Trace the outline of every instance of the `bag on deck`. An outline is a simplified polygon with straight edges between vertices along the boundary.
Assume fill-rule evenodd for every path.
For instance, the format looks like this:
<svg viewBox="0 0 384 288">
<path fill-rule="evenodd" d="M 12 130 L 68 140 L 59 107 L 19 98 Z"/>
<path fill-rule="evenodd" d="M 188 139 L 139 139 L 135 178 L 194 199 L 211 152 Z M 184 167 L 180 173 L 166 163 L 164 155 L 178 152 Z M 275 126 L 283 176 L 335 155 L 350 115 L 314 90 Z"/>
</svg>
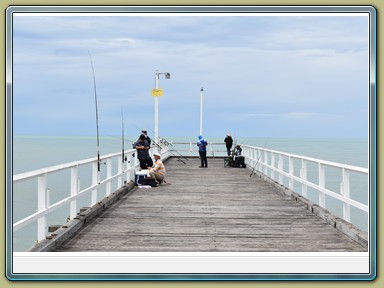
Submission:
<svg viewBox="0 0 384 288">
<path fill-rule="evenodd" d="M 237 156 L 235 159 L 234 163 L 234 167 L 240 168 L 238 167 L 246 168 L 245 160 L 244 156 Z"/>
<path fill-rule="evenodd" d="M 156 179 L 155 179 L 151 177 L 146 177 L 143 181 L 143 185 L 148 185 L 152 187 L 156 187 L 157 186 L 156 183 Z"/>
</svg>

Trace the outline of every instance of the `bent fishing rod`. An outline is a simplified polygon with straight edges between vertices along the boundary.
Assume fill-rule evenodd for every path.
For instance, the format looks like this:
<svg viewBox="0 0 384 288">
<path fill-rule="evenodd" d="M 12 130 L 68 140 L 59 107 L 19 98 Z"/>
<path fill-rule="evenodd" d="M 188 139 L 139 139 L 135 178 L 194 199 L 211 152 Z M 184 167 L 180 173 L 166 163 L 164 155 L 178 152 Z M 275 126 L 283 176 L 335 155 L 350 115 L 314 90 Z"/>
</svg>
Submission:
<svg viewBox="0 0 384 288">
<path fill-rule="evenodd" d="M 100 174 L 100 149 L 99 136 L 99 132 L 98 113 L 98 104 L 97 97 L 96 84 L 96 80 L 95 76 L 93 63 L 90 51 L 88 51 L 89 56 L 91 64 L 93 77 L 94 91 L 95 105 L 96 119 L 96 123 L 97 141 L 97 159 L 98 163 L 97 168 L 98 166 L 98 171 Z M 99 179 L 98 180 L 99 182 Z"/>
<path fill-rule="evenodd" d="M 265 150 L 265 148 L 269 140 L 269 138 L 268 138 L 264 145 L 262 152 L 261 152 L 255 165 L 253 168 L 252 173 L 251 171 L 250 177 L 252 177 L 252 175 L 253 175 L 256 168 L 259 162 L 259 161 Z"/>
<path fill-rule="evenodd" d="M 166 146 L 170 146 L 174 149 L 168 151 L 172 152 L 170 153 L 176 157 L 185 164 L 179 157 L 181 157 L 188 161 L 189 160 L 186 156 L 182 155 L 179 151 L 176 150 L 172 143 L 168 141 L 163 137 L 162 136 L 159 140 L 159 143 L 164 144 Z M 173 154 L 172 151 L 176 152 L 179 156 Z M 153 132 L 151 133 L 156 133 L 150 128 L 149 129 Z"/>
<path fill-rule="evenodd" d="M 162 138 L 158 141 L 161 143 L 167 145 L 165 146 L 171 145 L 173 149 L 168 151 L 180 161 L 184 164 L 187 164 L 180 158 L 183 158 L 188 161 L 188 158 L 183 155 L 178 151 L 174 148 L 173 144 L 169 142 L 163 138 Z M 160 144 L 155 141 L 156 140 L 151 139 L 153 143 L 154 143 L 156 147 L 160 149 L 162 148 Z M 135 125 L 131 123 L 134 127 L 135 126 L 138 130 L 143 131 Z M 154 134 L 154 132 L 150 127 L 149 130 L 151 130 Z M 176 155 L 172 152 L 175 152 L 179 155 Z"/>
</svg>

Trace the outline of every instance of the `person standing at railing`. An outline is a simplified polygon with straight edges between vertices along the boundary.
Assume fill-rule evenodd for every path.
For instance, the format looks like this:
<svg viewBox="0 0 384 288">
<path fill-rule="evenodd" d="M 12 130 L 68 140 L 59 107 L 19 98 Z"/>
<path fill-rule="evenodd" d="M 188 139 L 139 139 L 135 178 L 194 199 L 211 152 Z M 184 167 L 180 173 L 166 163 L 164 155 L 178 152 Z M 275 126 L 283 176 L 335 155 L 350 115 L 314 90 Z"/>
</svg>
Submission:
<svg viewBox="0 0 384 288">
<path fill-rule="evenodd" d="M 151 145 L 151 139 L 147 134 L 147 130 L 146 129 L 142 129 L 141 131 L 142 135 L 146 136 L 145 137 L 145 139 L 148 143 L 150 147 Z"/>
<path fill-rule="evenodd" d="M 227 155 L 230 156 L 231 154 L 231 149 L 233 144 L 233 140 L 230 134 L 227 134 L 226 139 L 225 137 L 224 141 L 226 144 L 227 151 Z"/>
<path fill-rule="evenodd" d="M 199 153 L 201 162 L 201 166 L 198 167 L 201 168 L 206 168 L 208 167 L 207 156 L 207 150 L 206 145 L 207 147 L 208 143 L 201 135 L 199 137 L 198 135 L 199 142 L 198 140 L 197 145 L 199 148 Z"/>
<path fill-rule="evenodd" d="M 149 150 L 150 148 L 149 144 L 147 140 L 145 140 L 145 137 L 142 133 L 139 137 L 138 141 L 137 141 L 133 144 L 133 148 L 137 150 L 139 160 L 141 169 L 147 169 L 147 167 L 151 167 L 153 164 L 153 162 L 149 154 Z"/>
</svg>

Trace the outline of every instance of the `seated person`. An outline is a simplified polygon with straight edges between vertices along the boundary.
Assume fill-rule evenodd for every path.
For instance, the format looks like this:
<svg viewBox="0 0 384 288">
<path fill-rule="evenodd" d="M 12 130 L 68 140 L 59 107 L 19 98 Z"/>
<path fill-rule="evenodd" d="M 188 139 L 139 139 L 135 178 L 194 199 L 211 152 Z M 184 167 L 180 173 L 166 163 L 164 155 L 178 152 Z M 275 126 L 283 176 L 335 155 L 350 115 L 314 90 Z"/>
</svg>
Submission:
<svg viewBox="0 0 384 288">
<path fill-rule="evenodd" d="M 235 156 L 241 156 L 242 150 L 243 149 L 239 146 L 241 145 L 236 145 Z"/>
<path fill-rule="evenodd" d="M 241 149 L 240 145 L 236 145 L 236 146 L 235 156 L 234 167 L 240 167 L 240 166 L 244 168 L 246 167 L 245 160 L 244 156 L 241 156 L 242 151 L 242 147 Z"/>
<path fill-rule="evenodd" d="M 165 174 L 165 167 L 162 161 L 160 160 L 161 156 L 159 153 L 154 153 L 155 162 L 153 166 L 148 168 L 148 176 L 149 176 L 155 179 L 157 183 L 157 185 L 162 184 L 160 183 L 164 180 Z"/>
</svg>

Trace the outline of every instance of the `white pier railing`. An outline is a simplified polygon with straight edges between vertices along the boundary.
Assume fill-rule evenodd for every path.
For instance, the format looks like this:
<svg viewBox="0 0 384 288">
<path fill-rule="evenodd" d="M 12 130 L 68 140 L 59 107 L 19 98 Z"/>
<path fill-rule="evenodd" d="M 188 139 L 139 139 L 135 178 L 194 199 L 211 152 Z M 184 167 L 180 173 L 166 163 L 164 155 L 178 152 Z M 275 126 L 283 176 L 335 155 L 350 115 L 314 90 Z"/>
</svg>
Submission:
<svg viewBox="0 0 384 288">
<path fill-rule="evenodd" d="M 48 232 L 48 216 L 62 209 L 69 209 L 69 212 L 62 213 L 66 217 L 58 219 L 60 225 L 77 216 L 80 208 L 93 205 L 121 187 L 127 182 L 134 180 L 134 175 L 139 165 L 135 149 L 125 151 L 124 156 L 120 153 L 109 154 L 101 157 L 102 169 L 98 171 L 98 162 L 96 158 L 83 160 L 55 166 L 19 174 L 13 176 L 13 193 L 17 193 L 14 187 L 28 181 L 27 187 L 34 193 L 31 197 L 36 203 L 36 211 L 23 216 L 19 219 L 14 219 L 13 233 L 32 224 L 37 226 L 37 241 L 44 240 Z M 327 201 L 328 197 L 340 201 L 342 208 L 342 218 L 351 223 L 351 208 L 355 208 L 363 212 L 366 218 L 369 213 L 368 196 L 368 169 L 321 160 L 247 145 L 241 145 L 248 169 L 257 171 L 306 198 L 335 213 L 330 205 L 331 201 Z M 198 156 L 196 142 L 169 142 L 160 140 L 162 159 L 166 160 L 170 157 Z M 213 157 L 221 157 L 226 156 L 226 149 L 223 143 L 210 143 L 207 155 Z M 362 188 L 367 190 L 359 200 L 351 196 L 352 179 L 361 178 Z M 57 173 L 65 172 L 59 176 L 61 183 L 66 183 L 69 191 L 65 192 L 65 196 L 58 197 L 55 189 L 51 189 L 54 181 L 58 178 Z M 35 182 L 36 189 L 30 187 L 30 182 Z M 340 175 L 339 180 L 335 180 L 334 174 Z M 331 177 L 333 183 L 328 184 Z M 329 177 L 330 172 L 333 176 Z"/>
<path fill-rule="evenodd" d="M 30 197 L 36 199 L 37 204 L 37 208 L 35 212 L 13 223 L 13 233 L 33 223 L 37 223 L 37 242 L 45 239 L 48 231 L 47 217 L 54 212 L 64 208 L 69 205 L 69 212 L 63 215 L 70 215 L 58 221 L 62 224 L 71 219 L 75 218 L 80 209 L 79 203 L 85 203 L 86 206 L 92 206 L 121 187 L 127 182 L 134 181 L 135 173 L 139 166 L 136 150 L 132 149 L 124 152 L 124 158 L 122 152 L 105 155 L 100 157 L 100 161 L 102 169 L 98 170 L 98 159 L 94 158 L 63 164 L 19 174 L 13 175 L 13 193 L 17 193 L 14 187 L 28 181 L 28 185 L 23 187 L 36 186 L 35 196 Z M 51 187 L 56 185 L 53 182 L 60 178 L 60 183 L 70 183 L 68 196 L 62 196 L 54 195 L 56 191 L 51 191 Z M 167 146 L 161 145 L 161 151 L 163 155 L 163 159 L 170 158 L 170 154 Z M 50 201 L 53 199 L 59 199 L 55 201 Z M 86 185 L 81 185 L 83 181 Z"/>
<path fill-rule="evenodd" d="M 369 208 L 368 204 L 369 196 L 368 182 L 369 176 L 369 170 L 365 168 L 337 163 L 328 161 L 276 151 L 258 147 L 254 147 L 246 145 L 242 145 L 244 157 L 248 168 L 257 171 L 291 190 L 312 201 L 322 207 L 334 213 L 337 213 L 332 206 L 337 206 L 333 200 L 337 200 L 342 206 L 342 213 L 341 217 L 348 222 L 351 222 L 351 208 L 353 207 L 363 212 L 363 213 L 368 220 Z M 351 195 L 351 187 L 363 190 L 353 194 L 359 195 L 353 199 Z M 352 186 L 352 178 L 355 180 Z M 311 189 L 311 195 L 309 195 L 309 189 Z M 332 199 L 327 201 L 328 197 Z"/>
</svg>

